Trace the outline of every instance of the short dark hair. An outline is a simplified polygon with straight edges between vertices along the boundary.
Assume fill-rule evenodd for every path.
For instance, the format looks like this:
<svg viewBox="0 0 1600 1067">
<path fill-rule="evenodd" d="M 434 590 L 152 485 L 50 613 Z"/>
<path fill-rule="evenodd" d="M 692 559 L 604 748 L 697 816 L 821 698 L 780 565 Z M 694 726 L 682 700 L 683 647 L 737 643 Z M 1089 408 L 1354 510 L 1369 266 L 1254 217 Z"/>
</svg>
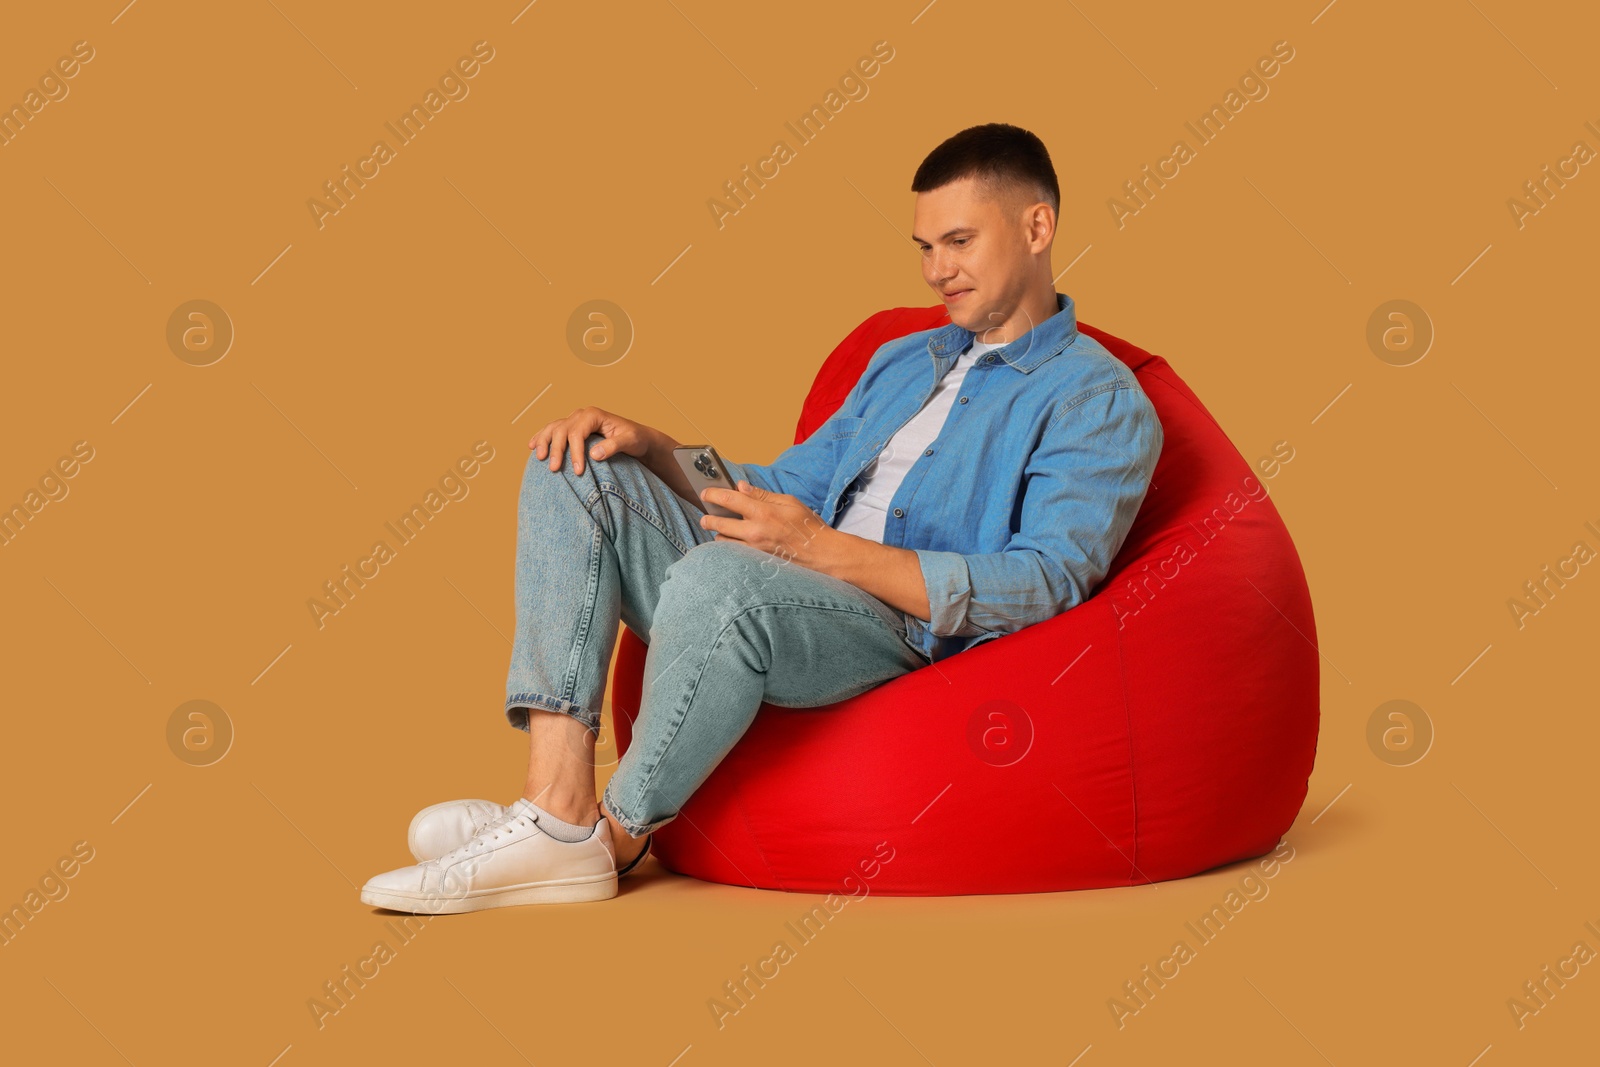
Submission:
<svg viewBox="0 0 1600 1067">
<path fill-rule="evenodd" d="M 1029 131 L 1007 123 L 990 123 L 967 128 L 948 138 L 927 155 L 915 173 L 911 187 L 912 192 L 928 192 L 967 177 L 976 177 L 992 196 L 1015 192 L 1022 195 L 1034 194 L 1050 203 L 1053 210 L 1059 215 L 1060 199 L 1059 183 L 1048 152 L 1040 139 Z"/>
</svg>

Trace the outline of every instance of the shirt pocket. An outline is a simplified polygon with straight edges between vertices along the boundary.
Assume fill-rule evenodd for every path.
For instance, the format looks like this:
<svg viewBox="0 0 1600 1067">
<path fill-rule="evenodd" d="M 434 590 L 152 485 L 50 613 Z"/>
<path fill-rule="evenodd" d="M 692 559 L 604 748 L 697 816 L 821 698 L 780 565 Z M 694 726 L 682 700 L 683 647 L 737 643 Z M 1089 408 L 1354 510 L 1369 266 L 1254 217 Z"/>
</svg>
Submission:
<svg viewBox="0 0 1600 1067">
<path fill-rule="evenodd" d="M 832 452 L 836 475 L 852 465 L 859 449 L 866 439 L 863 434 L 864 416 L 844 416 L 834 420 L 828 425 L 827 433 Z"/>
<path fill-rule="evenodd" d="M 841 442 L 841 447 L 847 447 L 858 434 L 864 421 L 864 417 L 856 416 L 836 416 L 825 423 L 824 432 L 827 440 Z"/>
</svg>

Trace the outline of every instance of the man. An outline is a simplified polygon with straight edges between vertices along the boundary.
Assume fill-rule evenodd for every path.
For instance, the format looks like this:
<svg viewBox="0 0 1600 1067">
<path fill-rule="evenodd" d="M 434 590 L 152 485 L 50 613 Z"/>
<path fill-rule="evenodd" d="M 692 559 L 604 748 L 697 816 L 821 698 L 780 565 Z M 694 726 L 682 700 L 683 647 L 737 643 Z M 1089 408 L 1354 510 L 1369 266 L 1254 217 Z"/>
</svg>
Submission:
<svg viewBox="0 0 1600 1067">
<path fill-rule="evenodd" d="M 924 279 L 944 300 L 952 324 L 893 340 L 879 348 L 836 414 L 768 466 L 725 462 L 739 490 L 706 489 L 702 498 L 737 512 L 738 519 L 704 514 L 671 454 L 677 442 L 661 431 L 588 406 L 539 430 L 521 489 L 516 575 L 517 627 L 505 701 L 508 720 L 532 736 L 524 795 L 508 807 L 479 800 L 448 801 L 418 813 L 409 835 L 418 864 L 377 876 L 361 892 L 368 904 L 406 911 L 461 912 L 508 905 L 609 899 L 647 852 L 650 832 L 670 821 L 751 724 L 761 701 L 793 708 L 831 705 L 917 668 L 1058 614 L 1087 599 L 1107 572 L 1143 501 L 1164 437 L 1154 409 L 1127 367 L 1077 329 L 1073 302 L 1054 290 L 1051 257 L 1060 191 L 1046 148 L 1032 133 L 1003 123 L 965 129 L 932 151 L 914 175 L 914 233 Z M 620 621 L 648 640 L 646 686 L 631 745 L 597 803 L 592 759 L 608 665 Z"/>
</svg>

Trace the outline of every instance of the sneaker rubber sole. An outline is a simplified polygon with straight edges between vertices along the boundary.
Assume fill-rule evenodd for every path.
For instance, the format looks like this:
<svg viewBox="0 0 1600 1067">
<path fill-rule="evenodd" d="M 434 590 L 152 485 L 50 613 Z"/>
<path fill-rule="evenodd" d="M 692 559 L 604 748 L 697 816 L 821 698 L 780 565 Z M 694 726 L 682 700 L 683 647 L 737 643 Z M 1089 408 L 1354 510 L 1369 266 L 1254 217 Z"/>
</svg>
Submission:
<svg viewBox="0 0 1600 1067">
<path fill-rule="evenodd" d="M 506 906 L 590 902 L 614 898 L 619 893 L 615 873 L 606 876 L 554 881 L 478 890 L 457 896 L 403 892 L 364 888 L 359 896 L 363 903 L 396 911 L 428 915 L 468 913 Z"/>
</svg>

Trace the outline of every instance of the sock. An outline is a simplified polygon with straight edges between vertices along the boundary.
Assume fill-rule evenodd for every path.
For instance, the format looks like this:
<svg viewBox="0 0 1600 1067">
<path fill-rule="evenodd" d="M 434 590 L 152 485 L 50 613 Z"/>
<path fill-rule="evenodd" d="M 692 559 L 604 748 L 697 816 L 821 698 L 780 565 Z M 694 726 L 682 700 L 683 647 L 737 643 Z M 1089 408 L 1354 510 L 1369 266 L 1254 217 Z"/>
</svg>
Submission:
<svg viewBox="0 0 1600 1067">
<path fill-rule="evenodd" d="M 554 839 L 567 843 L 575 843 L 589 839 L 594 831 L 594 826 L 580 826 L 563 821 L 536 804 L 530 801 L 537 814 L 537 824 L 542 831 Z"/>
</svg>

